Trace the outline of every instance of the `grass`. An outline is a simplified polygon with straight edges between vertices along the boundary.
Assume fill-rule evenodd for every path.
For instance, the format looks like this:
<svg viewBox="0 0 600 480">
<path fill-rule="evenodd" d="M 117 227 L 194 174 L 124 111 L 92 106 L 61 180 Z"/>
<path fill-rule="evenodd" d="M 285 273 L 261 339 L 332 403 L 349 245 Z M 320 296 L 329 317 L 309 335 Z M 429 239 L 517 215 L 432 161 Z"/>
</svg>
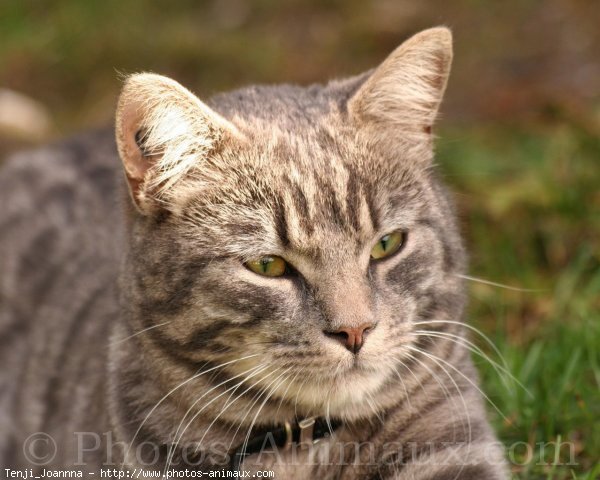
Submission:
<svg viewBox="0 0 600 480">
<path fill-rule="evenodd" d="M 488 363 L 478 360 L 484 389 L 506 418 L 489 406 L 490 416 L 513 461 L 515 479 L 600 479 L 600 271 L 600 144 L 596 130 L 598 114 L 590 104 L 581 112 L 532 103 L 522 89 L 528 86 L 516 83 L 510 97 L 517 106 L 504 115 L 511 123 L 499 120 L 467 123 L 453 130 L 449 119 L 440 135 L 438 159 L 443 174 L 455 192 L 471 257 L 471 275 L 533 291 L 515 291 L 472 282 L 469 321 L 493 339 L 513 376 L 531 393 L 502 379 Z M 51 4 L 26 0 L 0 3 L 0 85 L 24 92 L 43 102 L 50 109 L 55 126 L 52 135 L 64 136 L 82 127 L 110 121 L 119 84 L 116 72 L 152 70 L 170 75 L 204 95 L 248 82 L 313 81 L 368 68 L 382 59 L 403 37 L 421 27 L 444 23 L 455 27 L 457 51 L 455 69 L 445 110 L 452 105 L 452 95 L 461 100 L 453 115 L 463 118 L 466 110 L 495 103 L 488 96 L 497 90 L 506 96 L 506 78 L 500 75 L 495 85 L 489 83 L 500 65 L 503 76 L 511 69 L 530 68 L 529 58 L 540 58 L 541 50 L 527 56 L 528 46 L 543 45 L 543 52 L 561 50 L 548 43 L 551 38 L 523 41 L 519 27 L 525 18 L 543 19 L 547 12 L 544 4 L 533 2 L 442 1 L 411 11 L 406 2 L 391 11 L 392 2 L 261 0 L 244 9 L 241 1 L 198 2 L 190 0 L 160 4 L 140 0 L 93 2 L 62 1 Z M 569 8 L 574 30 L 585 40 L 586 19 L 595 27 L 583 1 Z M 548 442 L 564 443 L 557 462 Z M 483 350 L 498 359 L 486 343 L 474 336 Z M 514 113 L 538 114 L 518 120 Z M 539 9 L 544 15 L 532 14 L 529 9 Z"/>
<path fill-rule="evenodd" d="M 600 177 L 597 161 L 600 155 L 600 141 L 567 120 L 517 128 L 502 126 L 443 133 L 438 155 L 447 179 L 459 193 L 457 201 L 462 213 L 472 257 L 471 273 L 476 276 L 532 291 L 516 291 L 475 283 L 471 285 L 470 322 L 492 338 L 511 373 L 524 388 L 498 374 L 488 362 L 478 360 L 484 390 L 506 418 L 502 418 L 490 405 L 490 415 L 512 461 L 514 477 L 522 479 L 594 479 L 600 477 L 600 313 L 600 197 L 599 193 Z M 475 335 L 482 349 L 497 360 L 499 356 Z"/>
</svg>

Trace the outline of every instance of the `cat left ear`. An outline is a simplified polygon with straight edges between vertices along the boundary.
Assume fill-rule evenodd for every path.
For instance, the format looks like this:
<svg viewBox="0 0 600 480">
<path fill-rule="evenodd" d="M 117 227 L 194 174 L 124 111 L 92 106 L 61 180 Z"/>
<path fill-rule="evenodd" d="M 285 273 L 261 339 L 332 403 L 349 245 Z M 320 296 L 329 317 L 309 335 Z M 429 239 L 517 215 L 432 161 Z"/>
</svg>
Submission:
<svg viewBox="0 0 600 480">
<path fill-rule="evenodd" d="M 119 99 L 116 117 L 116 141 L 133 201 L 142 214 L 150 214 L 164 208 L 173 207 L 176 199 L 175 188 L 183 179 L 194 171 L 201 171 L 207 160 L 221 148 L 225 142 L 243 138 L 235 126 L 208 107 L 189 91 L 173 80 L 159 75 L 144 73 L 130 76 L 126 80 Z"/>
<path fill-rule="evenodd" d="M 444 27 L 437 27 L 420 32 L 403 43 L 375 70 L 348 102 L 348 110 L 351 117 L 358 123 L 369 123 L 384 127 L 388 126 L 397 127 L 408 133 L 412 132 L 429 135 L 445 90 L 452 60 L 452 36 L 450 30 Z"/>
</svg>

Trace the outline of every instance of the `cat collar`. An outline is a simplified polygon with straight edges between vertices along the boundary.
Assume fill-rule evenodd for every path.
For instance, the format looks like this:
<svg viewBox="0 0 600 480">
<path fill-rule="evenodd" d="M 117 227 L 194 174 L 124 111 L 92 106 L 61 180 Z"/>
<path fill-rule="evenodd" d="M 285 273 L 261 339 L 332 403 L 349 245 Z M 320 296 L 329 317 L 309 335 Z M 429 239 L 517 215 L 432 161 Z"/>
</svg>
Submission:
<svg viewBox="0 0 600 480">
<path fill-rule="evenodd" d="M 244 457 L 263 451 L 268 452 L 276 448 L 286 451 L 291 450 L 295 446 L 302 448 L 308 448 L 323 439 L 333 435 L 335 431 L 341 424 L 338 420 L 329 420 L 321 417 L 310 417 L 292 422 L 287 422 L 274 428 L 266 430 L 262 430 L 250 437 L 244 449 L 244 443 L 237 447 L 231 455 L 230 467 L 232 471 L 239 471 L 240 467 L 243 462 Z"/>
</svg>

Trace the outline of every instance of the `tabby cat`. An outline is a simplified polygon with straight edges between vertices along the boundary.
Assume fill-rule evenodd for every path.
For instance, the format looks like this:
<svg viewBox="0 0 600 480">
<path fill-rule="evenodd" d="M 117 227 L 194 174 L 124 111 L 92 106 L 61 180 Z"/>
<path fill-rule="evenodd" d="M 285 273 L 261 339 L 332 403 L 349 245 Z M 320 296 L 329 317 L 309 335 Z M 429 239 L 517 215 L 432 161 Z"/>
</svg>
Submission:
<svg viewBox="0 0 600 480">
<path fill-rule="evenodd" d="M 452 57 L 452 36 L 447 28 L 433 28 L 408 39 L 373 71 L 322 86 L 254 86 L 215 96 L 205 104 L 173 80 L 147 72 L 127 77 L 117 106 L 116 145 L 109 132 L 96 132 L 6 160 L 0 172 L 0 463 L 2 468 L 94 472 L 109 466 L 125 470 L 175 472 L 196 470 L 246 473 L 272 469 L 278 479 L 507 479 L 502 450 L 488 424 L 463 325 L 465 255 L 454 217 L 454 209 L 433 168 L 432 128 L 446 85 Z"/>
</svg>

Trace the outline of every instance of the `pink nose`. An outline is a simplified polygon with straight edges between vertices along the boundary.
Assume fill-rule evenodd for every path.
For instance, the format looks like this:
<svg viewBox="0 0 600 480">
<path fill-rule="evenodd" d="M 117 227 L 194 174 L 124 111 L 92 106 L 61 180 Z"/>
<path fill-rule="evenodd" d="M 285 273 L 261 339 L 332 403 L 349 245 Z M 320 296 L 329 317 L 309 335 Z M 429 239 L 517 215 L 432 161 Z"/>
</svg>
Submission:
<svg viewBox="0 0 600 480">
<path fill-rule="evenodd" d="M 364 339 L 369 332 L 373 329 L 374 325 L 375 324 L 369 323 L 356 327 L 344 327 L 334 331 L 323 331 L 329 337 L 337 340 L 341 343 L 351 352 L 357 354 L 364 343 Z"/>
</svg>

